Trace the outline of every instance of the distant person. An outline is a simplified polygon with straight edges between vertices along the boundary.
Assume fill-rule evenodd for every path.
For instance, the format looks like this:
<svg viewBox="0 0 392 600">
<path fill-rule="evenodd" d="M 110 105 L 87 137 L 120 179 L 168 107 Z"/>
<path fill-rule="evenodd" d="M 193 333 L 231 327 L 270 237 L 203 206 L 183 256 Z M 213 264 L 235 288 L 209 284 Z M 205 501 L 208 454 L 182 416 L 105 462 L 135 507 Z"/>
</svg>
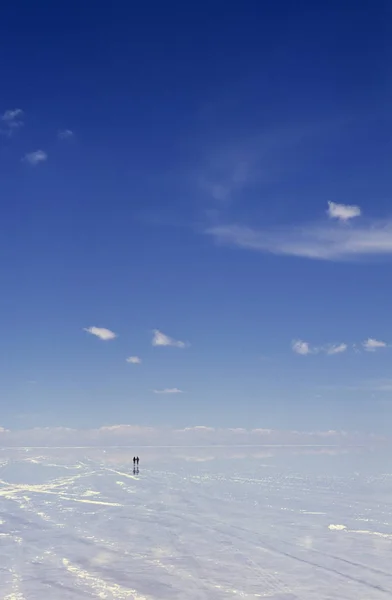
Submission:
<svg viewBox="0 0 392 600">
<path fill-rule="evenodd" d="M 137 455 L 136 460 L 137 465 L 139 465 L 139 458 Z"/>
<path fill-rule="evenodd" d="M 133 463 L 135 467 L 136 460 L 136 457 L 134 455 L 133 459 Z"/>
</svg>

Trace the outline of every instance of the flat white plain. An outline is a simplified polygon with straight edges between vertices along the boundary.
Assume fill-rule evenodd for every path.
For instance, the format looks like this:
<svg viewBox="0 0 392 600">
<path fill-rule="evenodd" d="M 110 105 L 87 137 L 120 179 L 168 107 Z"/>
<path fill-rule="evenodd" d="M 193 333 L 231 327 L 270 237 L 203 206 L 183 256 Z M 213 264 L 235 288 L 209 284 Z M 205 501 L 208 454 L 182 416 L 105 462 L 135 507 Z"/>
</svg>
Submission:
<svg viewBox="0 0 392 600">
<path fill-rule="evenodd" d="M 392 574 L 390 568 L 392 545 L 392 471 L 380 464 L 378 475 L 374 468 L 364 469 L 365 459 L 360 455 L 352 457 L 332 449 L 212 448 L 62 449 L 2 449 L 0 453 L 0 597 L 8 600 L 69 599 L 86 598 L 152 600 L 221 600 L 229 598 L 284 600 L 324 600 L 335 598 L 342 600 L 380 600 L 392 595 Z M 138 472 L 134 472 L 132 458 L 137 453 L 141 458 Z"/>
</svg>

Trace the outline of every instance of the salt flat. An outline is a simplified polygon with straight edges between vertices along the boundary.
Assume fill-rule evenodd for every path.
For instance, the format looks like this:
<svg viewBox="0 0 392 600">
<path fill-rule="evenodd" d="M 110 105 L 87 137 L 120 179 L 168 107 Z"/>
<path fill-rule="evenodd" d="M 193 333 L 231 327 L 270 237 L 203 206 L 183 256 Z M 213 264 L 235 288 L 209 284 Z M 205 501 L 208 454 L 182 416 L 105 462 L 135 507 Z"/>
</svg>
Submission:
<svg viewBox="0 0 392 600">
<path fill-rule="evenodd" d="M 153 600 L 218 600 L 226 598 L 289 600 L 366 600 L 392 598 L 392 466 L 387 452 L 377 453 L 362 449 L 310 448 L 154 448 L 0 449 L 0 597 L 5 600 L 77 599 L 82 598 Z M 137 452 L 141 458 L 139 474 L 133 472 L 132 456 Z"/>
</svg>

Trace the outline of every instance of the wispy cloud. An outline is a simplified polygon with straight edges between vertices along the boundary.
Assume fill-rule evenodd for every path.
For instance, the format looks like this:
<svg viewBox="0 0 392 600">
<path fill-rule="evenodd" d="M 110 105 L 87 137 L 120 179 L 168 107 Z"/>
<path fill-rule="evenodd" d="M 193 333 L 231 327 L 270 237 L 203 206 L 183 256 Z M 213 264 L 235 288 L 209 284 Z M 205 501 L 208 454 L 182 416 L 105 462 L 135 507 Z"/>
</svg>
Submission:
<svg viewBox="0 0 392 600">
<path fill-rule="evenodd" d="M 380 392 L 392 392 L 392 379 L 379 379 L 381 380 L 377 380 L 370 382 L 367 383 L 368 387 L 371 391 Z"/>
<path fill-rule="evenodd" d="M 329 217 L 345 222 L 361 215 L 361 210 L 359 206 L 353 205 L 349 205 L 339 204 L 329 201 L 327 213 Z"/>
<path fill-rule="evenodd" d="M 17 108 L 15 109 L 10 109 L 5 111 L 1 117 L 3 128 L 1 132 L 7 135 L 12 136 L 13 132 L 23 126 L 23 118 L 24 114 L 21 108 Z"/>
<path fill-rule="evenodd" d="M 231 164 L 229 161 L 222 169 L 222 165 L 216 166 L 214 174 L 214 168 L 210 168 L 211 172 L 209 176 L 203 176 L 200 180 L 200 186 L 205 192 L 215 200 L 219 202 L 226 202 L 230 201 L 235 193 L 243 188 L 249 182 L 250 176 L 250 168 L 247 161 L 238 161 Z"/>
<path fill-rule="evenodd" d="M 387 343 L 383 341 L 377 340 L 373 338 L 369 338 L 363 342 L 362 345 L 365 350 L 371 352 L 373 352 L 379 349 L 387 347 Z"/>
<path fill-rule="evenodd" d="M 117 337 L 117 334 L 110 330 L 105 328 L 101 328 L 93 326 L 92 326 L 88 328 L 84 328 L 84 331 L 88 332 L 90 334 L 95 336 L 104 341 L 111 340 Z"/>
<path fill-rule="evenodd" d="M 156 329 L 153 332 L 152 346 L 171 346 L 181 348 L 186 348 L 189 344 L 185 342 L 179 340 L 175 340 L 175 339 L 167 335 Z"/>
<path fill-rule="evenodd" d="M 174 387 L 175 388 L 167 388 L 159 390 L 158 389 L 154 389 L 153 392 L 156 394 L 176 394 L 183 393 L 183 391 L 178 388 Z"/>
<path fill-rule="evenodd" d="M 368 221 L 359 225 L 353 225 L 349 227 L 342 227 L 327 221 L 319 223 L 268 229 L 258 229 L 237 224 L 223 225 L 217 225 L 206 229 L 205 233 L 212 236 L 218 243 L 230 245 L 255 251 L 281 255 L 286 255 L 311 259 L 336 261 L 353 260 L 367 256 L 379 256 L 392 254 L 392 218 L 378 221 Z M 360 208 L 341 205 L 334 205 L 342 208 L 332 210 L 335 218 L 345 221 L 358 215 L 354 215 L 354 209 Z"/>
<path fill-rule="evenodd" d="M 376 379 L 364 380 L 344 386 L 327 386 L 333 389 L 341 389 L 353 392 L 364 392 L 368 393 L 381 392 L 392 392 L 392 379 L 388 378 L 380 378 Z"/>
<path fill-rule="evenodd" d="M 58 138 L 61 140 L 68 140 L 74 137 L 74 133 L 72 130 L 68 129 L 63 129 L 65 130 L 59 130 L 58 133 Z"/>
<path fill-rule="evenodd" d="M 48 156 L 46 152 L 41 150 L 39 150 L 29 153 L 28 153 L 24 156 L 23 160 L 34 166 L 38 165 L 39 163 L 44 162 L 47 160 Z"/>
<path fill-rule="evenodd" d="M 136 356 L 131 356 L 127 358 L 126 357 L 126 362 L 132 364 L 140 364 L 142 363 L 142 359 L 140 357 Z"/>
<path fill-rule="evenodd" d="M 256 183 L 263 184 L 280 178 L 293 169 L 293 156 L 297 167 L 299 156 L 306 156 L 307 152 L 314 152 L 314 140 L 327 130 L 331 133 L 331 126 L 336 128 L 336 121 L 333 126 L 329 120 L 328 125 L 324 123 L 315 124 L 303 123 L 294 126 L 272 127 L 263 128 L 260 132 L 254 131 L 246 135 L 241 134 L 227 135 L 224 140 L 211 142 L 204 156 L 204 160 L 200 166 L 197 181 L 207 200 L 214 200 L 214 206 L 220 209 L 225 209 L 227 205 L 243 196 L 246 189 Z M 219 121 L 218 111 L 216 116 Z"/>
<path fill-rule="evenodd" d="M 312 354 L 324 353 L 330 355 L 340 354 L 347 351 L 348 347 L 346 343 L 333 344 L 329 344 L 322 346 L 311 346 L 308 342 L 301 340 L 294 340 L 291 347 L 294 353 L 305 356 Z"/>
<path fill-rule="evenodd" d="M 22 109 L 17 108 L 15 109 L 10 109 L 5 111 L 1 118 L 4 121 L 8 123 L 11 122 L 15 123 L 16 121 L 22 117 L 23 117 L 23 113 Z"/>
</svg>

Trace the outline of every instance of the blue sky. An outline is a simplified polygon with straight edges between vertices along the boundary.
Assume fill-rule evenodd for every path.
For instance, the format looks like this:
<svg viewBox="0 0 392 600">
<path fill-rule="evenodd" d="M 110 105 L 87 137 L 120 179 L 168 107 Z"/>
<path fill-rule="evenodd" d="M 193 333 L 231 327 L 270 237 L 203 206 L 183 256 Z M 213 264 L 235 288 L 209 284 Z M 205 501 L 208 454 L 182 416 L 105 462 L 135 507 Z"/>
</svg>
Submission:
<svg viewBox="0 0 392 600">
<path fill-rule="evenodd" d="M 181 427 L 198 424 L 225 427 L 296 429 L 356 429 L 385 433 L 391 416 L 392 368 L 391 286 L 392 216 L 390 161 L 392 147 L 391 96 L 391 16 L 386 2 L 295 2 L 198 3 L 190 7 L 181 3 L 93 5 L 18 2 L 3 9 L 0 31 L 2 71 L 0 158 L 0 192 L 2 200 L 0 251 L 2 334 L 0 348 L 0 425 L 11 428 L 46 426 L 95 427 L 117 423 Z"/>
</svg>

